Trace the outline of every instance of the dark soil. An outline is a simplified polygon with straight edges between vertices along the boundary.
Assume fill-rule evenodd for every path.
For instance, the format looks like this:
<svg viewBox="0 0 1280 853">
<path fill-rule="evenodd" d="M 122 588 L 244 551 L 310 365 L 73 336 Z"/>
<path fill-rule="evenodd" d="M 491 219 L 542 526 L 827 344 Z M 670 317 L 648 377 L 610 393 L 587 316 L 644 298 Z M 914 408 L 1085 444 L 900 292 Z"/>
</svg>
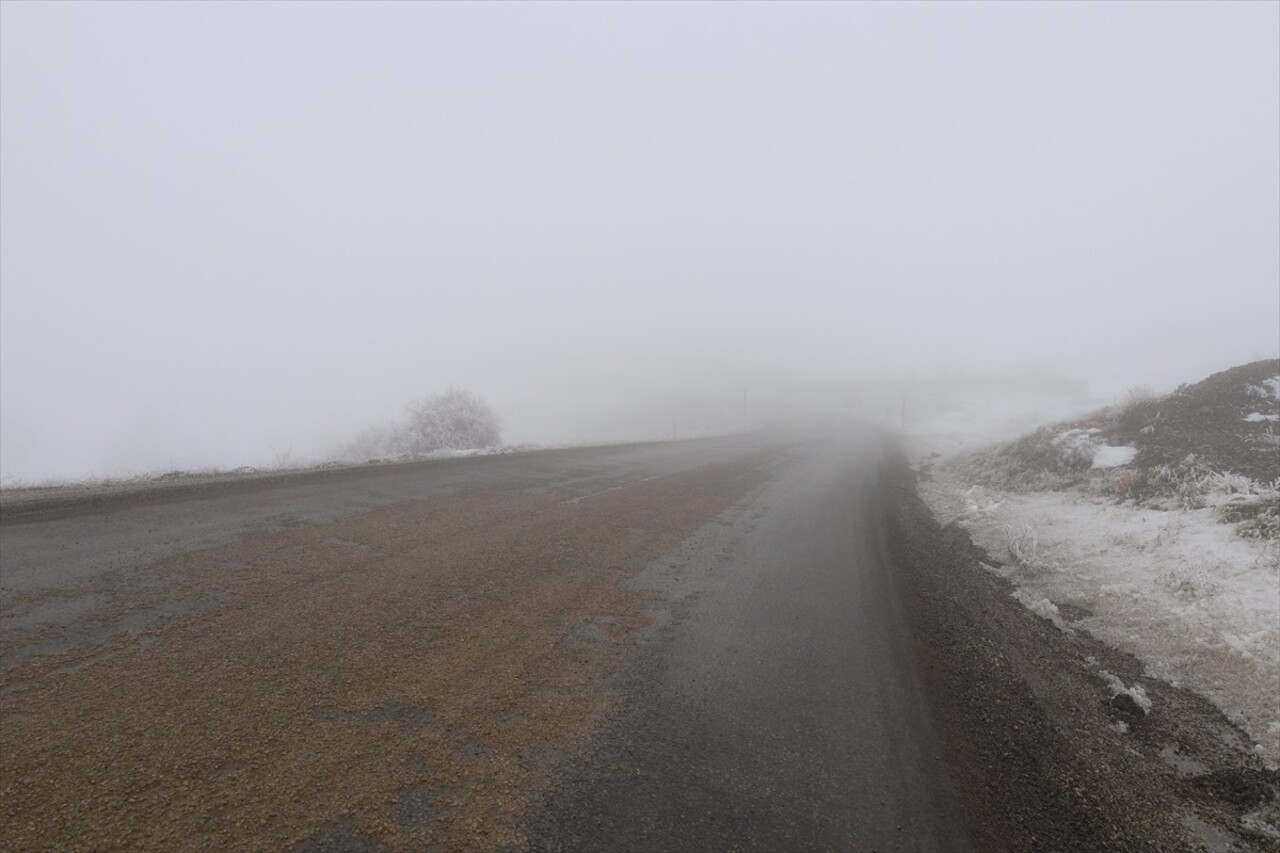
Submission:
<svg viewBox="0 0 1280 853">
<path fill-rule="evenodd" d="M 955 796 L 964 813 L 974 848 L 981 851 L 1205 850 L 1204 832 L 1221 831 L 1238 849 L 1278 851 L 1280 841 L 1261 834 L 1246 816 L 1260 811 L 1275 821 L 1280 778 L 1247 749 L 1248 740 L 1204 698 L 1144 676 L 1141 662 L 1079 632 L 1065 633 L 1012 599 L 1010 584 L 980 566 L 994 561 L 957 526 L 940 527 L 915 490 L 915 475 L 900 455 L 887 458 L 883 473 L 886 546 L 897 571 L 900 595 Z M 1154 706 L 1148 715 L 1134 703 L 1114 703 L 1100 670 L 1143 685 Z"/>
</svg>

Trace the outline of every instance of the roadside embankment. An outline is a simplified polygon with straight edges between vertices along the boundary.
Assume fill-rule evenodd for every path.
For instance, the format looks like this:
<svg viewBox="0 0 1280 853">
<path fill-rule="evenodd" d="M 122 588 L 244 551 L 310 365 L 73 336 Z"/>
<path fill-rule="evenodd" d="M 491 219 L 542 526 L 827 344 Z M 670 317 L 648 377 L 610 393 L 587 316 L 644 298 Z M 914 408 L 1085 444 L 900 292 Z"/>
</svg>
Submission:
<svg viewBox="0 0 1280 853">
<path fill-rule="evenodd" d="M 900 453 L 890 453 L 883 466 L 885 545 L 896 567 L 900 594 L 956 799 L 962 804 L 975 850 L 1164 850 L 1235 849 L 1280 850 L 1277 796 L 1280 774 L 1266 768 L 1243 733 L 1203 697 L 1146 675 L 1142 662 L 1059 620 L 1045 618 L 1016 598 L 1014 584 L 983 567 L 997 561 L 956 524 L 941 525 L 917 491 L 917 476 Z"/>
</svg>

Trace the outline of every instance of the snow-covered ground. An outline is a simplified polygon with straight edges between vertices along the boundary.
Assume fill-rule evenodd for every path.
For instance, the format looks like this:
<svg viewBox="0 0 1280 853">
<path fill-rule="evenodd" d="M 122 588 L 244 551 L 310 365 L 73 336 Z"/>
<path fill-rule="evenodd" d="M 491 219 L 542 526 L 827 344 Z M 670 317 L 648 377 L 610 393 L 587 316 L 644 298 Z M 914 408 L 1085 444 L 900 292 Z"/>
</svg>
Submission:
<svg viewBox="0 0 1280 853">
<path fill-rule="evenodd" d="M 1233 525 L 1221 522 L 1215 506 L 1241 497 L 1226 492 L 1206 495 L 1201 508 L 1149 508 L 1076 489 L 1058 491 L 994 492 L 966 480 L 962 467 L 946 464 L 984 442 L 980 431 L 957 443 L 954 427 L 931 434 L 926 427 L 907 439 L 908 452 L 928 463 L 928 475 L 920 482 L 921 495 L 943 524 L 956 521 L 1001 565 L 988 567 L 1016 584 L 1015 596 L 1027 607 L 1067 631 L 1083 630 L 1143 660 L 1149 675 L 1192 689 L 1216 704 L 1254 739 L 1258 753 L 1271 765 L 1280 764 L 1280 541 L 1241 538 Z M 1133 461 L 1132 449 L 1100 446 L 1091 449 L 1085 430 L 1061 436 L 1064 452 L 1076 448 L 1093 453 L 1092 468 L 1123 468 Z M 1010 438 L 1007 431 L 986 440 Z"/>
<path fill-rule="evenodd" d="M 962 481 L 952 470 L 943 468 L 921 485 L 922 495 L 942 523 L 958 521 L 981 547 L 1006 564 L 991 569 L 1016 583 L 1021 602 L 1068 630 L 1082 629 L 1142 659 L 1151 675 L 1192 689 L 1214 702 L 1255 739 L 1267 760 L 1280 763 L 1280 549 L 1275 541 L 1245 540 L 1216 518 L 1214 509 L 1158 510 L 1128 506 L 1074 492 L 992 494 Z M 1062 618 L 1062 610 L 1082 616 L 1076 622 Z"/>
</svg>

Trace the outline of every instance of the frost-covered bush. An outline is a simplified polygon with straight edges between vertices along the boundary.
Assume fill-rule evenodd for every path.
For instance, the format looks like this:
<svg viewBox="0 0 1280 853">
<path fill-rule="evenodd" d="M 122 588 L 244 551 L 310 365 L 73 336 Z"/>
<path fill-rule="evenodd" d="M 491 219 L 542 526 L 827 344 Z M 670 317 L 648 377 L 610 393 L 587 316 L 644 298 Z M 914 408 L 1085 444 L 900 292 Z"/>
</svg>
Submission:
<svg viewBox="0 0 1280 853">
<path fill-rule="evenodd" d="M 494 410 L 478 396 L 464 389 L 452 388 L 444 392 L 424 398 L 407 406 L 405 419 L 396 424 L 367 430 L 338 454 L 343 458 L 355 461 L 410 458 L 453 450 L 474 450 L 498 446 L 502 439 L 501 420 Z"/>
<path fill-rule="evenodd" d="M 1065 431 L 1054 439 L 1054 443 L 1058 448 L 1060 463 L 1063 468 L 1070 470 L 1087 469 L 1091 467 L 1099 447 L 1096 437 L 1098 429 L 1073 429 Z"/>
<path fill-rule="evenodd" d="M 1215 506 L 1222 521 L 1236 524 L 1238 533 L 1245 538 L 1267 540 L 1280 539 L 1280 479 L 1269 483 L 1259 483 L 1233 472 L 1215 470 L 1192 453 L 1176 464 L 1158 466 L 1152 469 L 1147 488 L 1149 495 L 1147 499 L 1152 505 L 1193 510 Z"/>
<path fill-rule="evenodd" d="M 1086 430 L 1068 430 L 1074 435 L 1084 436 L 1083 447 L 1063 447 L 1060 440 L 1062 433 L 1059 427 L 1045 427 L 1001 447 L 973 453 L 961 459 L 956 465 L 970 481 L 998 490 L 1019 492 L 1059 490 L 1077 485 L 1088 476 L 1096 446 L 1089 438 Z"/>
<path fill-rule="evenodd" d="M 1237 533 L 1245 539 L 1265 540 L 1280 543 L 1280 484 L 1272 484 L 1269 494 L 1260 495 L 1256 498 L 1247 498 L 1230 502 L 1219 508 L 1219 517 L 1225 522 L 1235 524 Z"/>
<path fill-rule="evenodd" d="M 451 388 L 445 392 L 425 398 L 409 406 L 409 419 L 403 438 L 407 445 L 406 453 L 427 453 L 436 451 L 486 448 L 500 445 L 502 437 L 500 419 L 491 407 L 476 395 L 463 389 Z"/>
</svg>

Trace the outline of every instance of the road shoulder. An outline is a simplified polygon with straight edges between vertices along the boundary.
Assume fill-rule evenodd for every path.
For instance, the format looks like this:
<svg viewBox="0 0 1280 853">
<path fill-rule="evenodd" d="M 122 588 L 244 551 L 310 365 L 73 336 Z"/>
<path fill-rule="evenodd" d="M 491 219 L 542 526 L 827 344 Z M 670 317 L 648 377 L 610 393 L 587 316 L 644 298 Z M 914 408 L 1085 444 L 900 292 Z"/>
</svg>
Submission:
<svg viewBox="0 0 1280 853">
<path fill-rule="evenodd" d="M 1246 748 L 1247 740 L 1213 705 L 1195 694 L 1144 676 L 1141 663 L 1078 630 L 1065 630 L 1034 614 L 1012 596 L 1012 585 L 981 567 L 992 560 L 958 526 L 941 527 L 917 494 L 914 474 L 901 454 L 889 454 L 882 469 L 885 546 L 896 569 L 900 598 L 914 636 L 913 646 L 949 771 L 953 797 L 961 804 L 975 850 L 1131 850 L 1280 849 L 1280 841 L 1265 832 L 1274 815 L 1280 779 Z M 1108 674 L 1133 691 L 1116 696 Z M 1147 713 L 1134 697 L 1150 699 Z"/>
</svg>

